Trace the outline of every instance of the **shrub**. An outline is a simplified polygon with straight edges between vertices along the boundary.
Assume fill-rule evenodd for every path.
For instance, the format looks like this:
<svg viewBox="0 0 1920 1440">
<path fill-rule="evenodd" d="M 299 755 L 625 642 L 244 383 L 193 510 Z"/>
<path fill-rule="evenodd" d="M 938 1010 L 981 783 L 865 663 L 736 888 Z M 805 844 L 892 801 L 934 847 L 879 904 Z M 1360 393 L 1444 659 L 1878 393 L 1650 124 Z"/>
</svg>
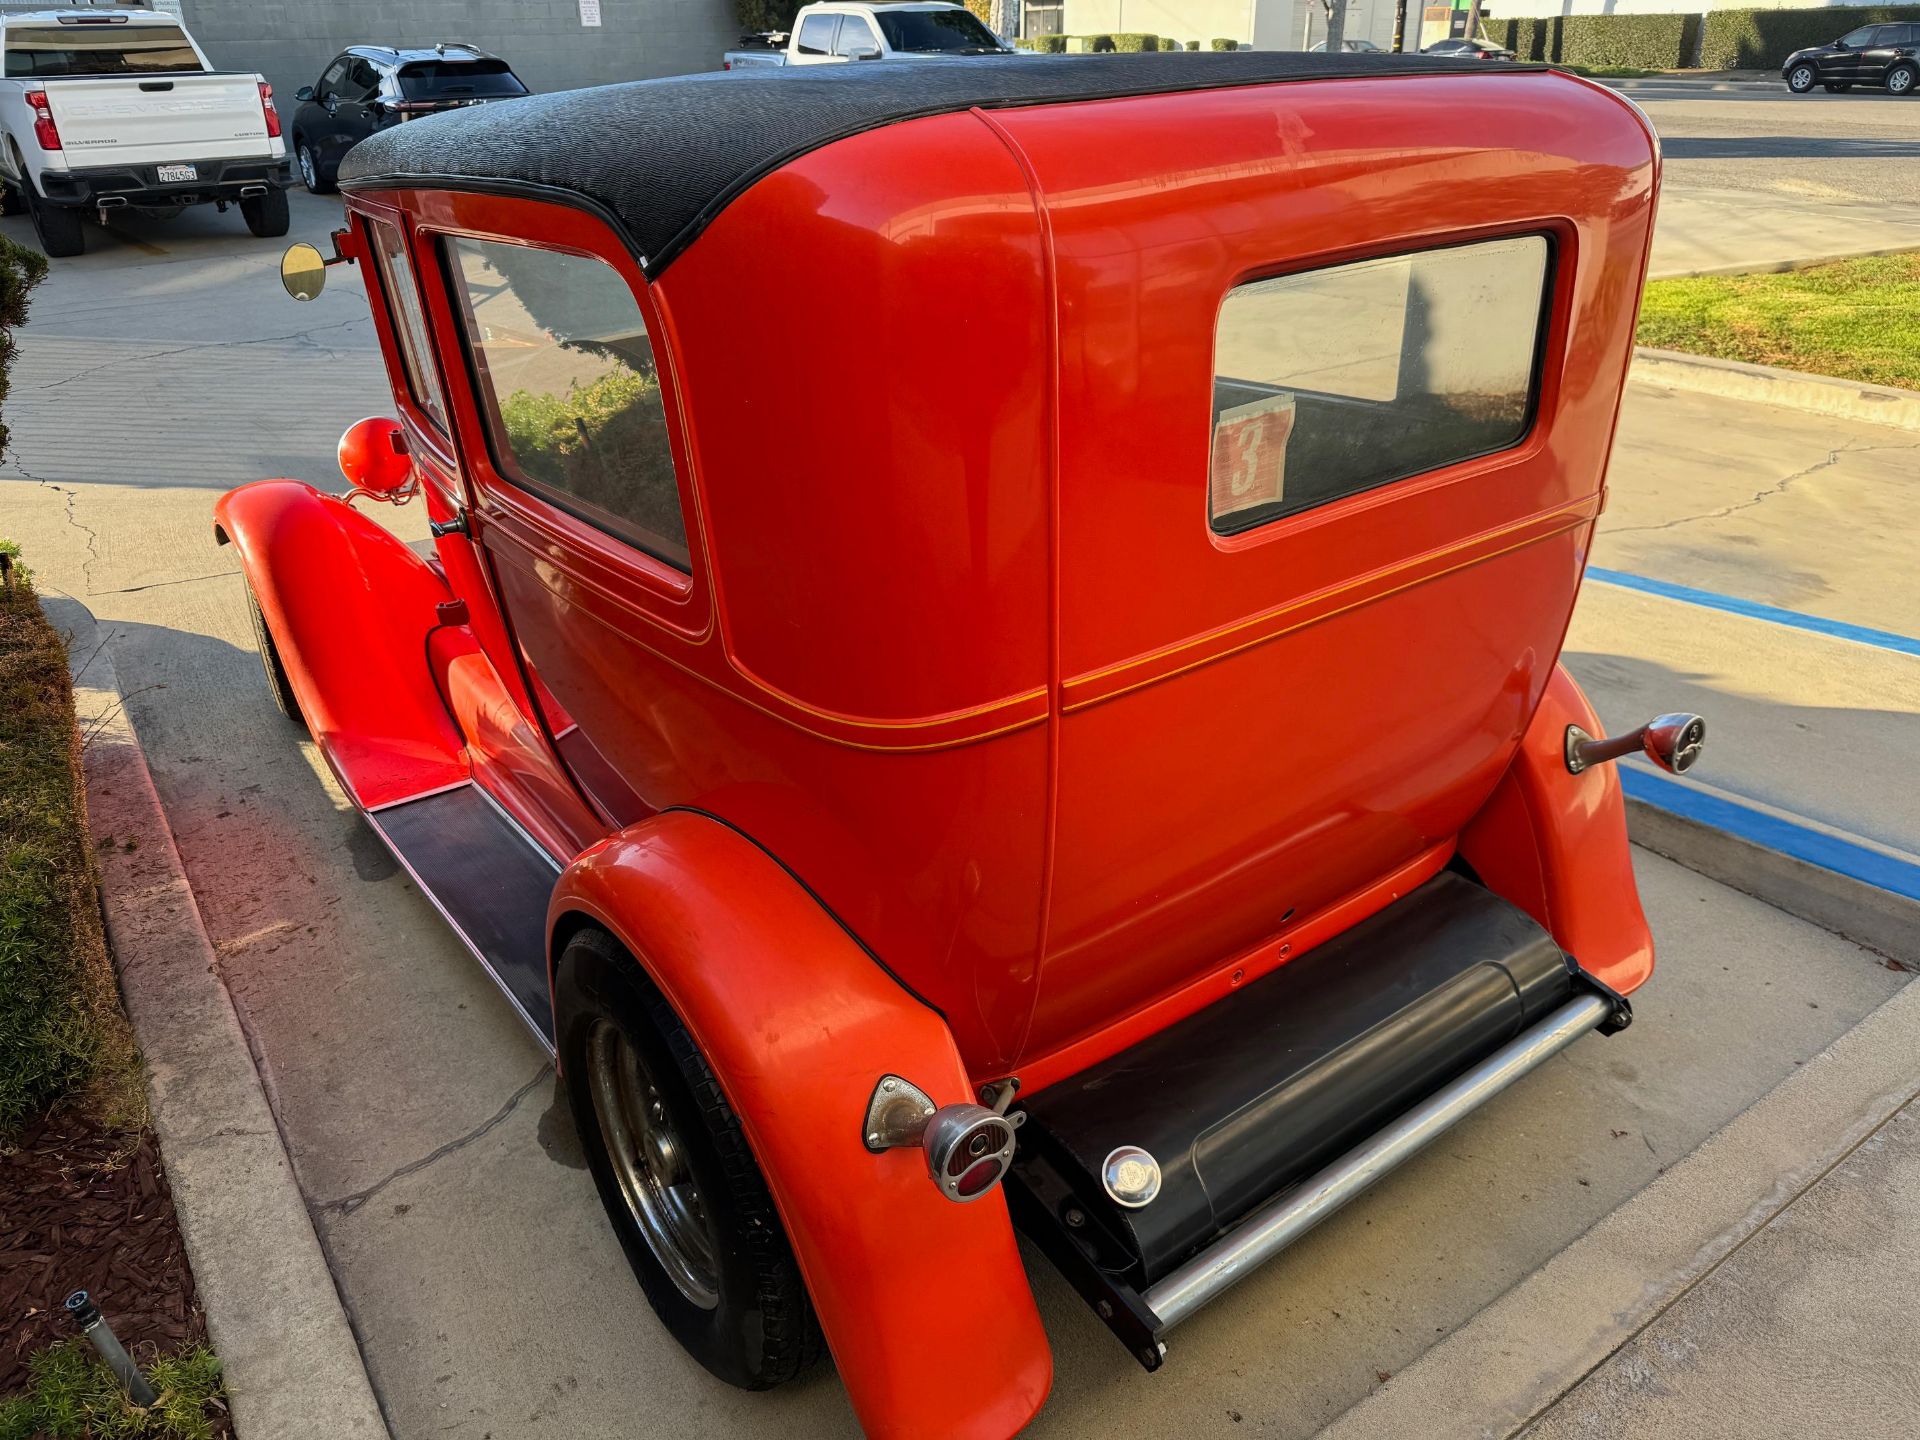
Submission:
<svg viewBox="0 0 1920 1440">
<path fill-rule="evenodd" d="M 1712 11 L 1706 16 L 1699 63 L 1707 69 L 1759 68 L 1777 70 L 1794 50 L 1826 43 L 1863 24 L 1920 20 L 1920 5 L 1884 7 L 1849 6 L 1814 9 L 1777 10 L 1733 9 Z"/>
<path fill-rule="evenodd" d="M 1133 53 L 1159 50 L 1159 39 L 1157 35 L 1138 32 L 1120 32 L 1111 36 L 1111 48 L 1117 52 Z"/>
<path fill-rule="evenodd" d="M 1197 51 L 1201 48 L 1199 40 L 1188 40 L 1185 45 L 1186 51 Z"/>
<path fill-rule="evenodd" d="M 993 18 L 993 9 L 992 0 L 962 0 L 966 8 L 984 25 L 991 29 Z"/>
<path fill-rule="evenodd" d="M 109 1368 L 92 1354 L 84 1341 L 74 1337 L 35 1355 L 29 1360 L 29 1384 L 21 1394 L 0 1402 L 0 1440 L 88 1436 L 95 1440 L 209 1440 L 214 1433 L 212 1412 L 225 1413 L 220 1362 L 206 1347 L 195 1345 L 143 1367 L 158 1397 L 153 1407 L 141 1410 L 126 1398 Z"/>
<path fill-rule="evenodd" d="M 1209 43 L 1211 51 L 1232 51 L 1238 49 L 1238 42 L 1232 39 L 1222 38 L 1212 38 Z"/>
<path fill-rule="evenodd" d="M 1692 64 L 1699 45 L 1702 14 L 1648 13 L 1644 14 L 1572 15 L 1557 19 L 1560 30 L 1559 61 L 1583 66 L 1655 69 L 1676 69 Z"/>
<path fill-rule="evenodd" d="M 1057 54 L 1066 52 L 1068 37 L 1056 34 L 1022 38 L 1017 42 L 1018 46 L 1038 53 Z"/>
<path fill-rule="evenodd" d="M 7 389 L 7 377 L 14 355 L 13 329 L 26 321 L 29 294 L 47 274 L 48 260 L 39 251 L 22 246 L 4 237 L 0 237 L 0 402 L 4 402 Z M 6 454 L 9 435 L 4 423 L 0 423 L 0 457 Z"/>
</svg>

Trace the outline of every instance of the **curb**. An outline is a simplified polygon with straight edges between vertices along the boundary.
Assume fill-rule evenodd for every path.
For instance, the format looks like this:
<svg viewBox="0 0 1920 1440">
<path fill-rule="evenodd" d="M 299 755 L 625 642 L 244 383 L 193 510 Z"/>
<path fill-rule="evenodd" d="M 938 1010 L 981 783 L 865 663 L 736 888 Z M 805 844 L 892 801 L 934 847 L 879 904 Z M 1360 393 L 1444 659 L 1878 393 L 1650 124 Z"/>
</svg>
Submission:
<svg viewBox="0 0 1920 1440">
<path fill-rule="evenodd" d="M 1636 346 L 1630 378 L 1645 383 L 1759 403 L 1778 405 L 1839 418 L 1920 432 L 1920 392 L 1873 385 L 1788 370 L 1678 352 Z"/>
<path fill-rule="evenodd" d="M 1920 900 L 1795 854 L 1785 846 L 1770 845 L 1631 792 L 1626 797 L 1627 828 L 1632 842 L 1694 871 L 1867 948 L 1912 970 L 1920 971 Z M 1813 846 L 1884 857 L 1889 867 L 1920 874 L 1920 860 L 1827 827 L 1689 780 L 1687 789 L 1763 823 L 1772 821 Z"/>
<path fill-rule="evenodd" d="M 152 1115 L 213 1348 L 221 1358 L 235 1432 L 243 1440 L 304 1440 L 317 1435 L 386 1440 L 389 1434 L 199 912 L 125 704 L 102 629 L 79 601 L 45 598 L 47 616 L 67 640 L 82 742 L 90 832 L 96 842 L 106 926 L 125 1004 L 142 1051 Z"/>
<path fill-rule="evenodd" d="M 1850 249 L 1780 260 L 1732 262 L 1708 267 L 1650 272 L 1647 277 L 1649 283 L 1657 281 L 1753 274 L 1775 274 L 1792 272 L 1842 261 L 1912 253 L 1919 245 L 1907 242 L 1890 246 Z M 1652 354 L 1677 355 L 1681 352 L 1645 351 Z M 1684 359 L 1693 360 L 1701 358 L 1685 354 Z M 1780 372 L 1794 375 L 1800 372 Z"/>
<path fill-rule="evenodd" d="M 1911 1059 L 1920 1049 L 1920 986 L 1909 985 L 1582 1236 L 1322 1431 L 1320 1440 L 1369 1440 L 1381 1436 L 1419 1435 L 1425 1440 L 1502 1440 L 1527 1426 L 1657 1318 L 1913 1099 L 1920 1084 Z"/>
</svg>

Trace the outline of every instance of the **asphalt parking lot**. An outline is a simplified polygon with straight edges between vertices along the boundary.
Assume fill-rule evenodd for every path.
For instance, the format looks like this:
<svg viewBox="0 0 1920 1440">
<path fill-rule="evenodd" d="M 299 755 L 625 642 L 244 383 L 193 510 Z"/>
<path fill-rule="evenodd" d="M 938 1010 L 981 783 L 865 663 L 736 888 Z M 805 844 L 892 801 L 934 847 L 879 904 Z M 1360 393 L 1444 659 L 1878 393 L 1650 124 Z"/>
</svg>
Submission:
<svg viewBox="0 0 1920 1440">
<path fill-rule="evenodd" d="M 57 263 L 23 335 L 8 408 L 15 448 L 0 468 L 0 530 L 23 543 L 47 590 L 75 596 L 102 620 L 182 856 L 395 1437 L 848 1435 L 852 1420 L 829 1368 L 767 1397 L 727 1391 L 686 1360 L 654 1323 L 605 1224 L 539 1049 L 343 800 L 310 746 L 269 705 L 232 560 L 212 542 L 210 504 L 228 486 L 280 474 L 334 483 L 333 445 L 346 423 L 390 407 L 357 275 L 337 270 L 314 305 L 286 301 L 274 273 L 281 242 L 252 240 L 236 216 L 201 212 L 90 233 L 90 255 Z M 1033 1436 L 1313 1435 L 1542 1265 L 1896 993 L 1907 977 L 1861 948 L 1656 856 L 1641 854 L 1638 870 L 1663 960 L 1629 1033 L 1586 1041 L 1505 1096 L 1176 1335 L 1167 1369 L 1143 1375 L 1036 1255 L 1028 1260 L 1058 1361 L 1056 1391 Z M 1762 435 L 1746 410 L 1632 390 L 1627 404 L 1606 539 L 1615 559 L 1699 583 L 1752 584 L 1783 604 L 1826 598 L 1914 634 L 1913 618 L 1884 608 L 1911 542 L 1911 519 L 1882 504 L 1868 562 L 1832 534 L 1860 492 L 1884 497 L 1899 456 L 1875 450 L 1821 466 L 1798 452 L 1824 449 L 1818 430 Z M 1920 152 L 1920 102 L 1709 91 L 1647 81 L 1639 98 L 1666 134 L 1672 244 L 1713 248 L 1712 205 L 1777 206 L 1810 224 L 1837 205 L 1920 245 L 1920 190 L 1874 178 Z M 1740 675 L 1737 635 L 1706 665 L 1668 654 L 1665 675 L 1630 668 L 1603 604 L 1583 610 L 1573 644 L 1641 686 L 1699 689 L 1743 705 L 1742 724 L 1772 735 L 1788 701 Z M 1898 742 L 1868 754 L 1857 802 L 1907 784 Z M 322 242 L 339 206 L 295 192 L 293 238 Z M 1868 676 L 1889 724 L 1912 724 L 1920 698 Z M 1754 438 L 1724 466 L 1703 437 L 1717 427 Z M 382 514 L 406 540 L 425 537 L 416 507 Z M 1746 506 L 1746 497 L 1798 484 L 1796 506 Z M 1683 442 L 1695 469 L 1659 470 Z M 1733 507 L 1737 521 L 1674 526 Z"/>
</svg>

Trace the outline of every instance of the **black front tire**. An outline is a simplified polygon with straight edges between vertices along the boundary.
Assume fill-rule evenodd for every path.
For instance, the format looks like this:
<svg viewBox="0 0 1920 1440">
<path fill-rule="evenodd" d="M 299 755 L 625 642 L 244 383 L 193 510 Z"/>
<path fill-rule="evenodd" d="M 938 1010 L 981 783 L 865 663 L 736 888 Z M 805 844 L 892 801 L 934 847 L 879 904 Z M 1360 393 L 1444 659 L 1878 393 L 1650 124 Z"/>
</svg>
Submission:
<svg viewBox="0 0 1920 1440">
<path fill-rule="evenodd" d="M 252 587 L 247 584 L 246 595 L 251 624 L 270 693 L 279 712 L 295 723 L 304 723 L 297 697 L 292 688 L 276 644 L 267 626 Z"/>
<path fill-rule="evenodd" d="M 26 202 L 37 238 L 43 250 L 49 257 L 58 258 L 78 256 L 84 253 L 85 244 L 82 213 L 78 208 L 49 205 L 28 189 L 26 193 Z"/>
<path fill-rule="evenodd" d="M 824 1343 L 793 1252 L 741 1126 L 691 1035 L 637 963 L 606 932 L 588 927 L 568 942 L 557 968 L 554 993 L 558 1052 L 575 1125 L 601 1198 L 641 1287 L 663 1323 L 690 1355 L 715 1376 L 742 1389 L 763 1390 L 793 1379 L 824 1353 Z M 707 1309 L 687 1297 L 655 1254 L 624 1193 L 592 1093 L 590 1043 L 597 1029 L 610 1024 L 634 1051 L 652 1082 L 710 1221 L 718 1300 Z"/>
<path fill-rule="evenodd" d="M 1796 95 L 1805 95 L 1811 93 L 1817 82 L 1817 71 L 1813 65 L 1804 63 L 1796 66 L 1787 71 L 1786 80 L 1789 90 Z"/>
<path fill-rule="evenodd" d="M 317 195 L 334 193 L 337 188 L 334 171 L 326 166 L 312 150 L 304 139 L 296 139 L 295 149 L 296 161 L 303 183 L 309 192 Z"/>
<path fill-rule="evenodd" d="M 251 233 L 258 237 L 269 238 L 286 236 L 290 227 L 290 209 L 286 191 L 276 187 L 268 189 L 266 193 L 241 199 L 239 208 Z"/>
</svg>

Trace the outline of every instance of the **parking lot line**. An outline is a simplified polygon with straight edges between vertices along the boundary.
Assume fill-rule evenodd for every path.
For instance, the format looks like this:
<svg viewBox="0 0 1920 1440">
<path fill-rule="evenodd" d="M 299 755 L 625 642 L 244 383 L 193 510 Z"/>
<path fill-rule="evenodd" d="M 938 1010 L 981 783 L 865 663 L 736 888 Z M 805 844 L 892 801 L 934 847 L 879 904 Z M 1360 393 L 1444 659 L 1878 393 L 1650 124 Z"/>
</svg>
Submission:
<svg viewBox="0 0 1920 1440">
<path fill-rule="evenodd" d="M 1792 817 L 1771 807 L 1761 808 L 1688 781 L 1674 779 L 1637 765 L 1621 765 L 1621 782 L 1628 797 L 1687 819 L 1718 829 L 1804 862 L 1912 900 L 1920 901 L 1920 865 L 1894 852 Z"/>
<path fill-rule="evenodd" d="M 1920 657 L 1920 639 L 1895 633 L 1803 613 L 1706 590 L 1601 567 L 1589 566 L 1585 576 L 1596 582 L 1820 634 L 1834 638 Z"/>
</svg>

